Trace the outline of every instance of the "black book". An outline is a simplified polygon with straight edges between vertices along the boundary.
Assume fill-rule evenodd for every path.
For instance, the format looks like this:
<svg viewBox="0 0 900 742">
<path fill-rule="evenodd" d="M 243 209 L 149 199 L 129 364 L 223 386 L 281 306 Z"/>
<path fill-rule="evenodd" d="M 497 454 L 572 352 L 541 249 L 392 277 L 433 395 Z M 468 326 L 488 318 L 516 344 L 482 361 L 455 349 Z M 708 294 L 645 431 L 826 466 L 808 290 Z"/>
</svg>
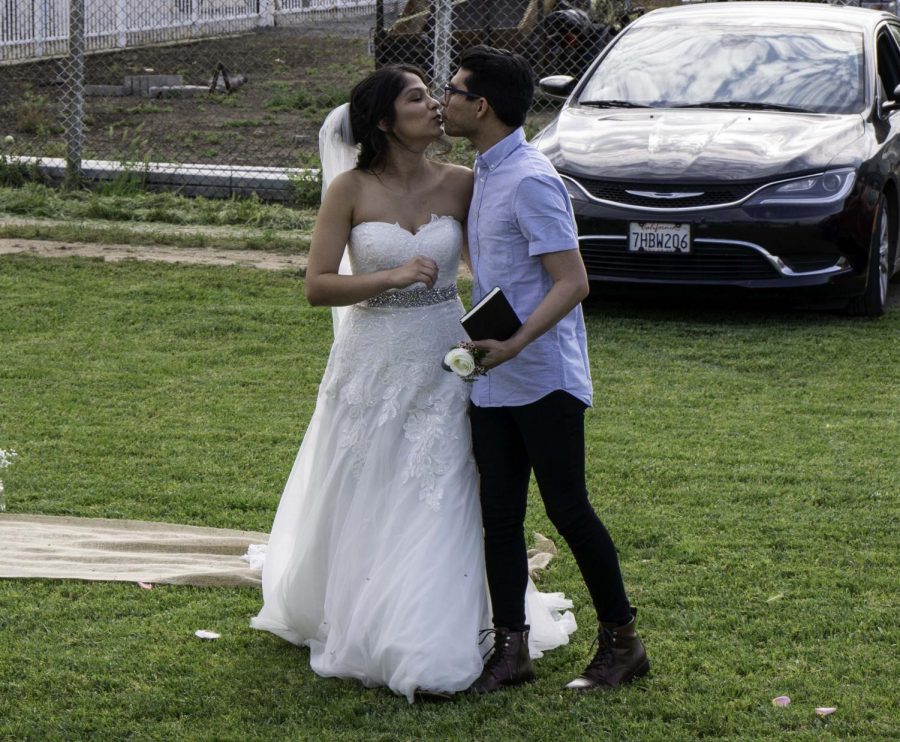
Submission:
<svg viewBox="0 0 900 742">
<path fill-rule="evenodd" d="M 506 340 L 510 337 L 520 328 L 522 323 L 500 288 L 496 287 L 489 292 L 467 313 L 459 320 L 472 341 L 491 339 L 502 341 Z"/>
</svg>

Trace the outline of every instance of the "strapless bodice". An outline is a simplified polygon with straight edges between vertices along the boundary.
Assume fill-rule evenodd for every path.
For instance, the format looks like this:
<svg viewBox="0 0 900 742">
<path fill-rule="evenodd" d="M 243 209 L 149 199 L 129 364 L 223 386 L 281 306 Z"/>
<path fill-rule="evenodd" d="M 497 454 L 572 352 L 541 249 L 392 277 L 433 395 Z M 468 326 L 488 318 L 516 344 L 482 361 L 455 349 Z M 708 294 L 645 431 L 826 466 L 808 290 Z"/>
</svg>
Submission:
<svg viewBox="0 0 900 742">
<path fill-rule="evenodd" d="M 351 229 L 349 255 L 353 274 L 359 274 L 395 268 L 417 255 L 423 255 L 434 259 L 438 266 L 438 277 L 435 288 L 453 285 L 456 280 L 462 243 L 462 227 L 455 217 L 432 215 L 431 220 L 412 233 L 397 223 L 374 221 L 362 222 Z M 414 284 L 410 289 L 420 288 L 422 284 Z"/>
</svg>

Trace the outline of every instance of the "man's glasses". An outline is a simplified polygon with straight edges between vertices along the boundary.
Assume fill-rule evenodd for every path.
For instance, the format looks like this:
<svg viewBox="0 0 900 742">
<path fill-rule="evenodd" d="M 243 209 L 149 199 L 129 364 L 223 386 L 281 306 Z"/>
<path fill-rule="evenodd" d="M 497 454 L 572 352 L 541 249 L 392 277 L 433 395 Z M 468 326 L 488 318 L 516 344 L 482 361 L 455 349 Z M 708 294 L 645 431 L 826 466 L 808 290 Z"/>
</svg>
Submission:
<svg viewBox="0 0 900 742">
<path fill-rule="evenodd" d="M 462 90 L 448 83 L 443 88 L 443 94 L 441 100 L 445 101 L 449 99 L 452 95 L 457 94 L 469 99 L 478 99 L 484 96 L 482 96 L 468 91 Z"/>
</svg>

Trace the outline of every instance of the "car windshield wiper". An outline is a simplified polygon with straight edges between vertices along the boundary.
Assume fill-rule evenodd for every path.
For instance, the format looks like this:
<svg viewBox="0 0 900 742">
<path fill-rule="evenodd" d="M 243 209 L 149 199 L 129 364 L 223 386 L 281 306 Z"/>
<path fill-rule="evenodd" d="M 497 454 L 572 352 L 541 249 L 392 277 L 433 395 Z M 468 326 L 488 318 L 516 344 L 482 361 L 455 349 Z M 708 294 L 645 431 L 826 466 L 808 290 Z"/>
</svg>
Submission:
<svg viewBox="0 0 900 742">
<path fill-rule="evenodd" d="M 634 103 L 630 101 L 618 100 L 592 100 L 588 101 L 579 101 L 580 105 L 602 108 L 647 108 L 648 106 L 642 104 Z"/>
<path fill-rule="evenodd" d="M 813 111 L 805 108 L 780 104 L 763 102 L 743 101 L 708 101 L 700 103 L 671 106 L 674 108 L 710 108 L 731 109 L 770 110 L 801 113 L 813 113 Z"/>
</svg>

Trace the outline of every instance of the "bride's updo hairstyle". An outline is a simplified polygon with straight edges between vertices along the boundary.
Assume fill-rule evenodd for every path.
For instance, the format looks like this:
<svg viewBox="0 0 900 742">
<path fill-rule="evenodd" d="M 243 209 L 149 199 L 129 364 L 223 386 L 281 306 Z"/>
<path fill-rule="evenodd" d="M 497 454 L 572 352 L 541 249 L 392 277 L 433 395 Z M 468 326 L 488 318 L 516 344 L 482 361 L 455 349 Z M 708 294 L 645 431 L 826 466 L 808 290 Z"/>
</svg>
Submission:
<svg viewBox="0 0 900 742">
<path fill-rule="evenodd" d="M 417 67 L 406 64 L 394 64 L 380 68 L 358 83 L 352 90 L 350 96 L 350 120 L 353 137 L 360 149 L 356 167 L 361 170 L 372 171 L 380 169 L 383 165 L 389 149 L 386 133 L 379 128 L 379 123 L 384 122 L 391 128 L 395 120 L 395 101 L 406 86 L 406 72 L 415 75 L 427 84 L 424 73 Z"/>
</svg>

